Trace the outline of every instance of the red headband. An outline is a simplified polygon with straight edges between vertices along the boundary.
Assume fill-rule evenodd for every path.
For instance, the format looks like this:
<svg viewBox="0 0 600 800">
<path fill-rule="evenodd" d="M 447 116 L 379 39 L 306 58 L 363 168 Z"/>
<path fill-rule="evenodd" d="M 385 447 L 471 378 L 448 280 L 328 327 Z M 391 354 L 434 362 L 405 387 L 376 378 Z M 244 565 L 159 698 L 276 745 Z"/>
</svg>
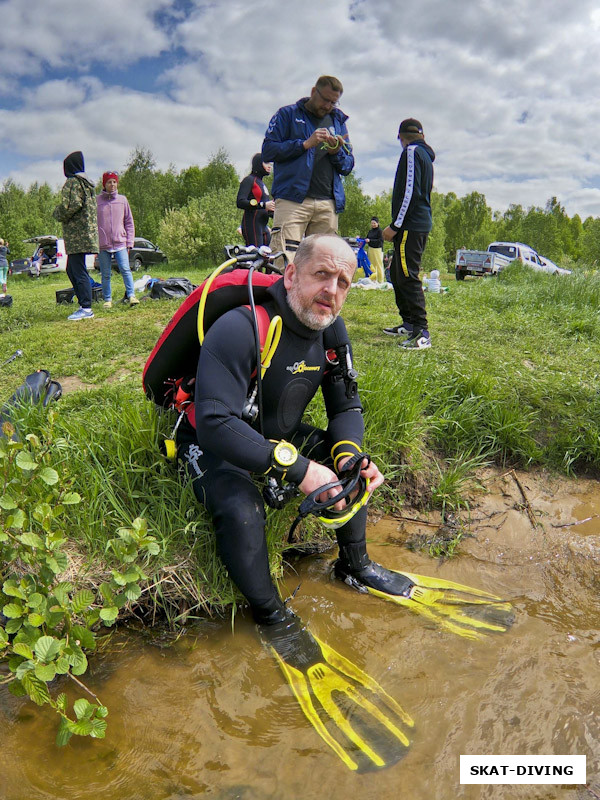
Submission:
<svg viewBox="0 0 600 800">
<path fill-rule="evenodd" d="M 102 178 L 102 184 L 104 189 L 108 180 L 113 179 L 117 181 L 117 184 L 119 179 L 118 173 L 114 172 L 104 172 Z"/>
</svg>

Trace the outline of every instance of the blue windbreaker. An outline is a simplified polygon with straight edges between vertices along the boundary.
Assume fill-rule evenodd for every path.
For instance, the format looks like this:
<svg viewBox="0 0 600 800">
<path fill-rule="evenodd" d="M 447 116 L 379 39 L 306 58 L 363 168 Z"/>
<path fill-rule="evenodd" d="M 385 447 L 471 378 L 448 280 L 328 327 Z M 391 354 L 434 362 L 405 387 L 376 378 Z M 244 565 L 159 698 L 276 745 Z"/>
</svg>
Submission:
<svg viewBox="0 0 600 800">
<path fill-rule="evenodd" d="M 310 98 L 304 97 L 294 104 L 280 108 L 271 119 L 262 146 L 262 158 L 264 162 L 274 162 L 274 175 L 272 194 L 275 199 L 280 198 L 300 203 L 305 199 L 310 184 L 314 162 L 315 148 L 304 150 L 303 143 L 319 125 L 314 124 L 315 118 L 305 110 L 304 104 Z M 341 213 L 345 206 L 345 195 L 342 181 L 340 176 L 349 174 L 354 166 L 354 158 L 352 154 L 346 126 L 347 115 L 337 108 L 332 108 L 330 113 L 336 135 L 342 135 L 350 153 L 341 148 L 336 153 L 329 156 L 333 164 L 334 170 L 333 188 L 336 213 Z"/>
</svg>

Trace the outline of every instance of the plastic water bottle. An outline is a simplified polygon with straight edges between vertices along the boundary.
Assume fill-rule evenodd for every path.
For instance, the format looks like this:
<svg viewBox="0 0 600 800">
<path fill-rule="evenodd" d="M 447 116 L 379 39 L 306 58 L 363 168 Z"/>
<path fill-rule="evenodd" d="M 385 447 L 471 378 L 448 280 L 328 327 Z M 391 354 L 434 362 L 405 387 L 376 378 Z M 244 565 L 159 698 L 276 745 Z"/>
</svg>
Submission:
<svg viewBox="0 0 600 800">
<path fill-rule="evenodd" d="M 427 291 L 435 293 L 441 293 L 441 282 L 439 277 L 440 275 L 439 270 L 432 270 L 431 275 L 427 283 Z"/>
</svg>

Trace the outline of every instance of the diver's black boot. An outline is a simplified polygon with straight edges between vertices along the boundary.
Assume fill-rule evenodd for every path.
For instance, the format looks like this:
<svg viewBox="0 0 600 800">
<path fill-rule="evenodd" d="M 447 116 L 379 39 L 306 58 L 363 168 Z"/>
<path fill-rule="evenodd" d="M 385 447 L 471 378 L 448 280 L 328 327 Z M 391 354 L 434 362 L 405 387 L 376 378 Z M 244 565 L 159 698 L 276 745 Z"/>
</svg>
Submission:
<svg viewBox="0 0 600 800">
<path fill-rule="evenodd" d="M 366 550 L 366 541 L 340 546 L 340 558 L 334 562 L 334 575 L 350 586 L 364 593 L 370 588 L 388 595 L 397 596 L 409 596 L 414 584 L 409 578 L 400 573 L 392 571 L 370 560 Z"/>
<path fill-rule="evenodd" d="M 285 605 L 279 596 L 275 596 L 273 599 L 259 606 L 251 606 L 251 608 L 254 620 L 258 626 L 268 626 L 280 624 L 286 621 L 292 613 Z"/>
</svg>

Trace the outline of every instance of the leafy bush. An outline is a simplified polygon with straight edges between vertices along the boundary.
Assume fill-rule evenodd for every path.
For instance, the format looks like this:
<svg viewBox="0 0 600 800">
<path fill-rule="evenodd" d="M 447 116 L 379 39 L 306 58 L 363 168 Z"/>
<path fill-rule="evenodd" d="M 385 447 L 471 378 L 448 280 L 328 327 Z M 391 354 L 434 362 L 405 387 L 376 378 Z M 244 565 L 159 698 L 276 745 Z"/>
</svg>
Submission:
<svg viewBox="0 0 600 800">
<path fill-rule="evenodd" d="M 104 738 L 108 710 L 78 678 L 87 671 L 87 653 L 96 649 L 96 631 L 100 624 L 111 627 L 128 603 L 135 602 L 143 592 L 139 583 L 147 578 L 138 562 L 158 553 L 159 547 L 141 519 L 136 519 L 130 529 L 121 528 L 108 544 L 108 556 L 119 566 L 109 570 L 106 580 L 97 588 L 84 585 L 81 574 L 69 581 L 66 575 L 70 563 L 67 555 L 69 508 L 81 503 L 81 496 L 72 489 L 71 482 L 52 465 L 51 453 L 59 452 L 64 443 L 59 439 L 42 441 L 36 434 L 28 434 L 23 441 L 12 441 L 13 426 L 5 421 L 0 442 L 0 477 L 2 484 L 0 499 L 0 659 L 8 661 L 9 674 L 1 681 L 15 697 L 27 696 L 38 705 L 50 705 L 61 717 L 56 743 L 63 745 L 74 735 Z M 53 699 L 49 684 L 61 676 L 67 676 L 89 693 L 95 702 L 80 697 L 73 704 L 74 717 L 69 715 L 67 696 L 63 691 Z M 49 412 L 51 425 L 54 414 Z"/>
<path fill-rule="evenodd" d="M 239 225 L 241 213 L 236 207 L 236 191 L 230 187 L 211 191 L 199 199 L 194 198 L 184 207 L 167 211 L 160 225 L 159 238 L 160 245 L 171 258 L 186 261 L 190 263 L 199 263 L 202 259 L 214 261 L 223 255 L 223 246 L 236 240 L 236 230 Z"/>
</svg>

